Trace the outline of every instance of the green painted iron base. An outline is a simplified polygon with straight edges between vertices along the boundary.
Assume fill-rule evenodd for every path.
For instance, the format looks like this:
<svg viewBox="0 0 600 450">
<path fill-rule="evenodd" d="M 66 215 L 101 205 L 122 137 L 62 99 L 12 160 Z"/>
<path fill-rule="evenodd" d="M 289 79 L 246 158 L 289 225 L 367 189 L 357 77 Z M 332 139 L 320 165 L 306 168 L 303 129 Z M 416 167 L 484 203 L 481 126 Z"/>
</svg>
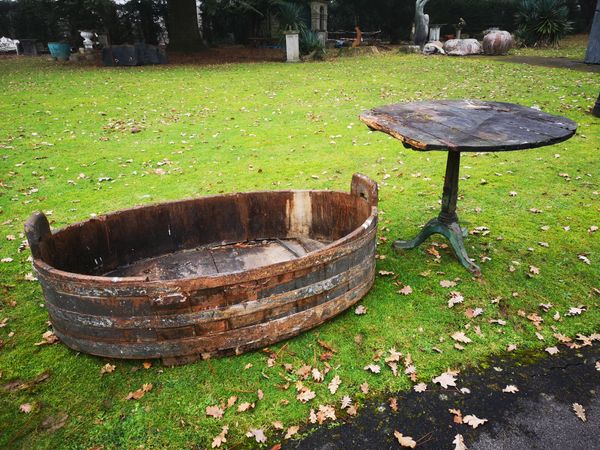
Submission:
<svg viewBox="0 0 600 450">
<path fill-rule="evenodd" d="M 433 234 L 440 234 L 446 237 L 450 242 L 456 256 L 463 266 L 476 276 L 480 276 L 481 272 L 480 268 L 470 260 L 465 249 L 463 239 L 467 234 L 465 229 L 461 228 L 458 222 L 458 217 L 456 213 L 456 207 L 458 196 L 459 170 L 460 164 L 460 152 L 453 151 L 449 151 L 447 159 L 446 171 L 443 190 L 441 211 L 438 217 L 429 221 L 421 231 L 418 236 L 411 240 L 406 241 L 400 240 L 394 242 L 393 246 L 395 250 L 402 249 L 412 249 L 419 245 Z"/>
<path fill-rule="evenodd" d="M 463 239 L 467 234 L 467 228 L 461 228 L 458 222 L 444 223 L 438 218 L 434 218 L 429 221 L 415 238 L 411 240 L 398 240 L 393 243 L 394 250 L 405 249 L 412 249 L 418 246 L 430 236 L 434 234 L 440 234 L 446 237 L 449 241 L 459 262 L 472 273 L 477 276 L 481 276 L 481 271 L 479 267 L 470 260 L 465 248 Z"/>
</svg>

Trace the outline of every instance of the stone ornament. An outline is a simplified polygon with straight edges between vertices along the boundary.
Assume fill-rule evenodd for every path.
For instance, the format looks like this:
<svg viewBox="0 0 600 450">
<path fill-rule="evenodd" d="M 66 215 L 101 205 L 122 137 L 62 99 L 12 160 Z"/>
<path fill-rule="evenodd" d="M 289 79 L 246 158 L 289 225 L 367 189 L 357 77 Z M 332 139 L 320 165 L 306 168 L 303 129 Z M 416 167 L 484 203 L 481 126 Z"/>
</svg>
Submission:
<svg viewBox="0 0 600 450">
<path fill-rule="evenodd" d="M 481 44 L 475 39 L 452 39 L 445 42 L 443 48 L 446 53 L 451 56 L 460 56 L 475 55 L 480 54 L 483 52 Z"/>
<path fill-rule="evenodd" d="M 512 36 L 508 31 L 495 30 L 488 33 L 484 36 L 483 43 L 483 50 L 486 55 L 506 55 L 511 48 L 512 48 L 514 44 L 514 40 Z"/>
</svg>

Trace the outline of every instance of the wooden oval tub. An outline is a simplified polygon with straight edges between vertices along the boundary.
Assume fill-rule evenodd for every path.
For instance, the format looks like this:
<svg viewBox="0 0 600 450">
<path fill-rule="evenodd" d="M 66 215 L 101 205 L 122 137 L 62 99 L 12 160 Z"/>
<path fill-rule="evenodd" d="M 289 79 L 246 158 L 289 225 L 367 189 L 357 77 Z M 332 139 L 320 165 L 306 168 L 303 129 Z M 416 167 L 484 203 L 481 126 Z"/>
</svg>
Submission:
<svg viewBox="0 0 600 450">
<path fill-rule="evenodd" d="M 212 356 L 241 353 L 291 337 L 316 326 L 347 309 L 365 295 L 374 282 L 377 215 L 377 185 L 364 175 L 354 174 L 350 193 L 327 191 L 283 191 L 230 194 L 138 207 L 101 216 L 52 232 L 43 213 L 34 213 L 26 224 L 25 229 L 33 257 L 33 265 L 41 284 L 55 333 L 63 343 L 76 350 L 113 358 L 162 358 L 166 365 L 178 364 Z"/>
</svg>

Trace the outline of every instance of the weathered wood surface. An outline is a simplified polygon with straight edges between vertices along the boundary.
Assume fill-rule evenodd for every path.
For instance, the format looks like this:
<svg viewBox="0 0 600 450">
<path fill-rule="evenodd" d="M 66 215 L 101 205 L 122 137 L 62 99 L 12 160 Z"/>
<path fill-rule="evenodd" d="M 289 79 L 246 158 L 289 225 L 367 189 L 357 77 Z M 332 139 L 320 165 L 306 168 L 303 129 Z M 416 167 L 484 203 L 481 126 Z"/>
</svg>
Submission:
<svg viewBox="0 0 600 450">
<path fill-rule="evenodd" d="M 360 115 L 360 119 L 372 129 L 384 132 L 400 140 L 408 147 L 418 150 L 487 151 L 503 151 L 533 148 L 561 142 L 569 138 L 576 132 L 577 124 L 573 121 L 563 117 L 548 114 L 532 108 L 508 103 L 471 100 L 449 100 L 445 101 L 429 101 L 395 104 L 377 108 Z"/>
<path fill-rule="evenodd" d="M 102 216 L 52 232 L 43 213 L 34 213 L 25 226 L 34 259 L 33 264 L 42 287 L 55 333 L 65 344 L 77 350 L 97 355 L 118 358 L 162 358 L 166 364 L 186 363 L 201 357 L 240 353 L 288 338 L 320 324 L 343 311 L 362 298 L 374 282 L 377 215 L 377 185 L 365 176 L 354 174 L 350 193 L 323 191 L 293 191 L 234 194 L 139 207 Z"/>
</svg>

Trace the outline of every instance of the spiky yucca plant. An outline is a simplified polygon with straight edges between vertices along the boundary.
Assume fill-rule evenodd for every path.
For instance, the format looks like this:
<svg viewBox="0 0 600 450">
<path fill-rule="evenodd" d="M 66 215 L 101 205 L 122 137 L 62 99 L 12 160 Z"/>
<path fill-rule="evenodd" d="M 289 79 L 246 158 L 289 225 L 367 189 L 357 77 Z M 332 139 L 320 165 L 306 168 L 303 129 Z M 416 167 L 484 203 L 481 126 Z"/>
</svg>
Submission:
<svg viewBox="0 0 600 450">
<path fill-rule="evenodd" d="M 559 42 L 572 28 L 572 23 L 568 19 L 569 11 L 564 0 L 521 0 L 516 17 L 517 35 L 523 44 L 530 46 L 557 46 Z"/>
</svg>

